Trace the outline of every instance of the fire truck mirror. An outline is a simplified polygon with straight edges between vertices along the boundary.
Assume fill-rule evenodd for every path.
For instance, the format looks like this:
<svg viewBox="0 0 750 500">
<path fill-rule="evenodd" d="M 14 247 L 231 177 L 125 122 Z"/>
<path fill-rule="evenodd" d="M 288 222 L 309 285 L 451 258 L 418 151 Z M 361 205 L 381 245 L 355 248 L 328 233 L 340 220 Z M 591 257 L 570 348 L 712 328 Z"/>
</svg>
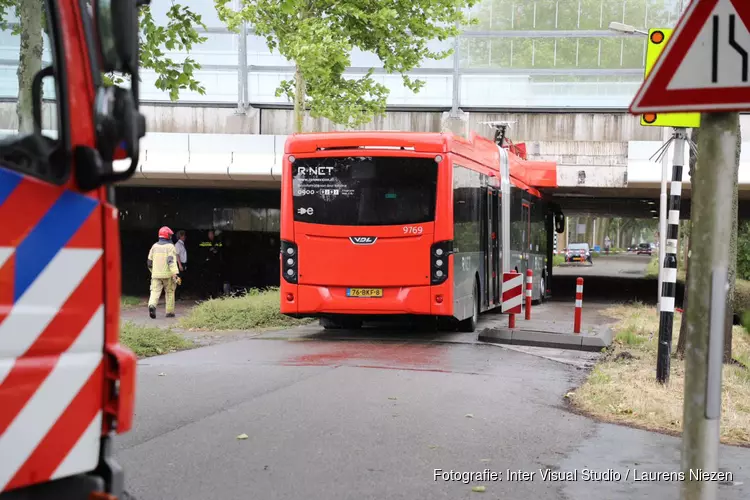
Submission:
<svg viewBox="0 0 750 500">
<path fill-rule="evenodd" d="M 32 84 L 32 106 L 34 130 L 38 136 L 42 136 L 42 124 L 43 90 L 46 81 L 52 81 L 52 88 L 54 88 L 54 68 L 51 66 L 47 66 L 35 74 Z"/>
<path fill-rule="evenodd" d="M 99 48 L 104 72 L 108 73 L 113 72 L 123 73 L 135 76 L 138 71 L 138 6 L 143 3 L 136 0 L 96 0 L 94 9 L 97 29 Z"/>
</svg>

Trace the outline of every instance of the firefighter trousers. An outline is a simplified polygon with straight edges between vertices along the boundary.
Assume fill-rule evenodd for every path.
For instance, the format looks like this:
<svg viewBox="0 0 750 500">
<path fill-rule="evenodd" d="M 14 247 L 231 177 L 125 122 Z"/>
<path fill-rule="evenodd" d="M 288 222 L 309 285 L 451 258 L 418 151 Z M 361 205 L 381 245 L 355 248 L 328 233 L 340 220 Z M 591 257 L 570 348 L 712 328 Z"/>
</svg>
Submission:
<svg viewBox="0 0 750 500">
<path fill-rule="evenodd" d="M 149 307 L 156 307 L 163 291 L 165 292 L 166 310 L 166 314 L 174 313 L 175 307 L 175 292 L 176 284 L 173 278 L 161 278 L 163 279 L 152 278 L 151 281 L 150 292 L 150 296 L 148 304 Z"/>
</svg>

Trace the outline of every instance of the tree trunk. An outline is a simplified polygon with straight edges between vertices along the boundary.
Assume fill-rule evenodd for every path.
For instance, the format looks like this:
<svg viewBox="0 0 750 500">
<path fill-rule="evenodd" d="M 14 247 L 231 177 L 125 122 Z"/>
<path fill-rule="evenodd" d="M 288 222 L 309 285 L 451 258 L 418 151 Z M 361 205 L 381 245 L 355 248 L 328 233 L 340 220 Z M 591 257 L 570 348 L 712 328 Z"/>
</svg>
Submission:
<svg viewBox="0 0 750 500">
<path fill-rule="evenodd" d="M 689 265 L 691 254 L 691 247 L 693 238 L 689 237 L 686 248 L 686 266 L 685 264 L 686 274 L 683 295 L 683 313 L 679 332 L 678 343 L 676 353 L 681 359 L 684 358 L 687 332 L 687 324 L 686 319 L 688 311 Z M 691 198 L 695 191 L 693 187 L 695 183 L 693 179 L 696 169 L 697 156 L 690 147 L 689 152 L 689 174 L 691 177 Z M 700 128 L 692 130 L 691 137 L 692 142 L 696 144 L 696 149 L 699 140 Z M 692 226 L 696 216 L 696 212 L 691 207 L 691 217 L 689 221 L 690 228 L 688 231 L 689 236 L 692 236 Z"/>
<path fill-rule="evenodd" d="M 304 131 L 305 105 L 306 89 L 306 83 L 299 67 L 296 67 L 295 76 L 295 97 L 294 102 L 295 124 L 295 133 L 301 133 Z"/>
<path fill-rule="evenodd" d="M 42 26 L 43 2 L 36 0 L 20 0 L 18 7 L 18 15 L 21 27 L 19 61 L 17 73 L 19 90 L 17 106 L 18 130 L 20 134 L 32 133 L 34 129 L 33 120 L 33 113 L 32 84 L 34 76 L 41 70 L 43 49 Z"/>
<path fill-rule="evenodd" d="M 739 115 L 737 115 L 737 137 L 735 155 L 734 182 L 732 205 L 732 227 L 729 250 L 729 262 L 727 278 L 728 280 L 728 288 L 726 300 L 726 306 L 724 352 L 724 363 L 732 363 L 732 335 L 734 311 L 734 305 L 735 285 L 737 262 L 737 244 L 738 222 L 738 174 L 742 142 Z"/>
</svg>

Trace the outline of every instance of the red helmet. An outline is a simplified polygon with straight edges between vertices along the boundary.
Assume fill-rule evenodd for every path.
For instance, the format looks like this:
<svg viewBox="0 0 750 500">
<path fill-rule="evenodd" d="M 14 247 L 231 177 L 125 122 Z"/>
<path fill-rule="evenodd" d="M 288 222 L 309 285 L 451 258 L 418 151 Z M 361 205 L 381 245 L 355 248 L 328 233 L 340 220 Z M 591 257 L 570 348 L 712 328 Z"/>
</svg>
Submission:
<svg viewBox="0 0 750 500">
<path fill-rule="evenodd" d="M 168 239 L 174 234 L 172 230 L 168 227 L 164 226 L 159 229 L 158 236 L 160 238 Z"/>
</svg>

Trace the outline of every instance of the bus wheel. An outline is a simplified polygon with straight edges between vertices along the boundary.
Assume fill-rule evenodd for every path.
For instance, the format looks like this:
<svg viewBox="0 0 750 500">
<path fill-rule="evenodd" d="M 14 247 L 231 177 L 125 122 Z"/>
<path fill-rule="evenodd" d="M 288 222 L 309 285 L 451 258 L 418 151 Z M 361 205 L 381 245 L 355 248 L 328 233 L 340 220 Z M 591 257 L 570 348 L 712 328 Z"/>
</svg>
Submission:
<svg viewBox="0 0 750 500">
<path fill-rule="evenodd" d="M 546 290 L 545 287 L 546 285 L 544 276 L 542 276 L 539 283 L 540 293 L 538 304 L 543 304 L 545 301 Z"/>
<path fill-rule="evenodd" d="M 342 327 L 341 323 L 337 321 L 330 318 L 321 318 L 319 322 L 322 327 L 327 330 L 332 329 L 341 329 Z"/>
<path fill-rule="evenodd" d="M 477 282 L 475 281 L 472 295 L 473 305 L 473 313 L 471 317 L 461 321 L 459 324 L 459 330 L 462 332 L 474 332 L 476 329 L 479 317 L 479 294 Z"/>
</svg>

